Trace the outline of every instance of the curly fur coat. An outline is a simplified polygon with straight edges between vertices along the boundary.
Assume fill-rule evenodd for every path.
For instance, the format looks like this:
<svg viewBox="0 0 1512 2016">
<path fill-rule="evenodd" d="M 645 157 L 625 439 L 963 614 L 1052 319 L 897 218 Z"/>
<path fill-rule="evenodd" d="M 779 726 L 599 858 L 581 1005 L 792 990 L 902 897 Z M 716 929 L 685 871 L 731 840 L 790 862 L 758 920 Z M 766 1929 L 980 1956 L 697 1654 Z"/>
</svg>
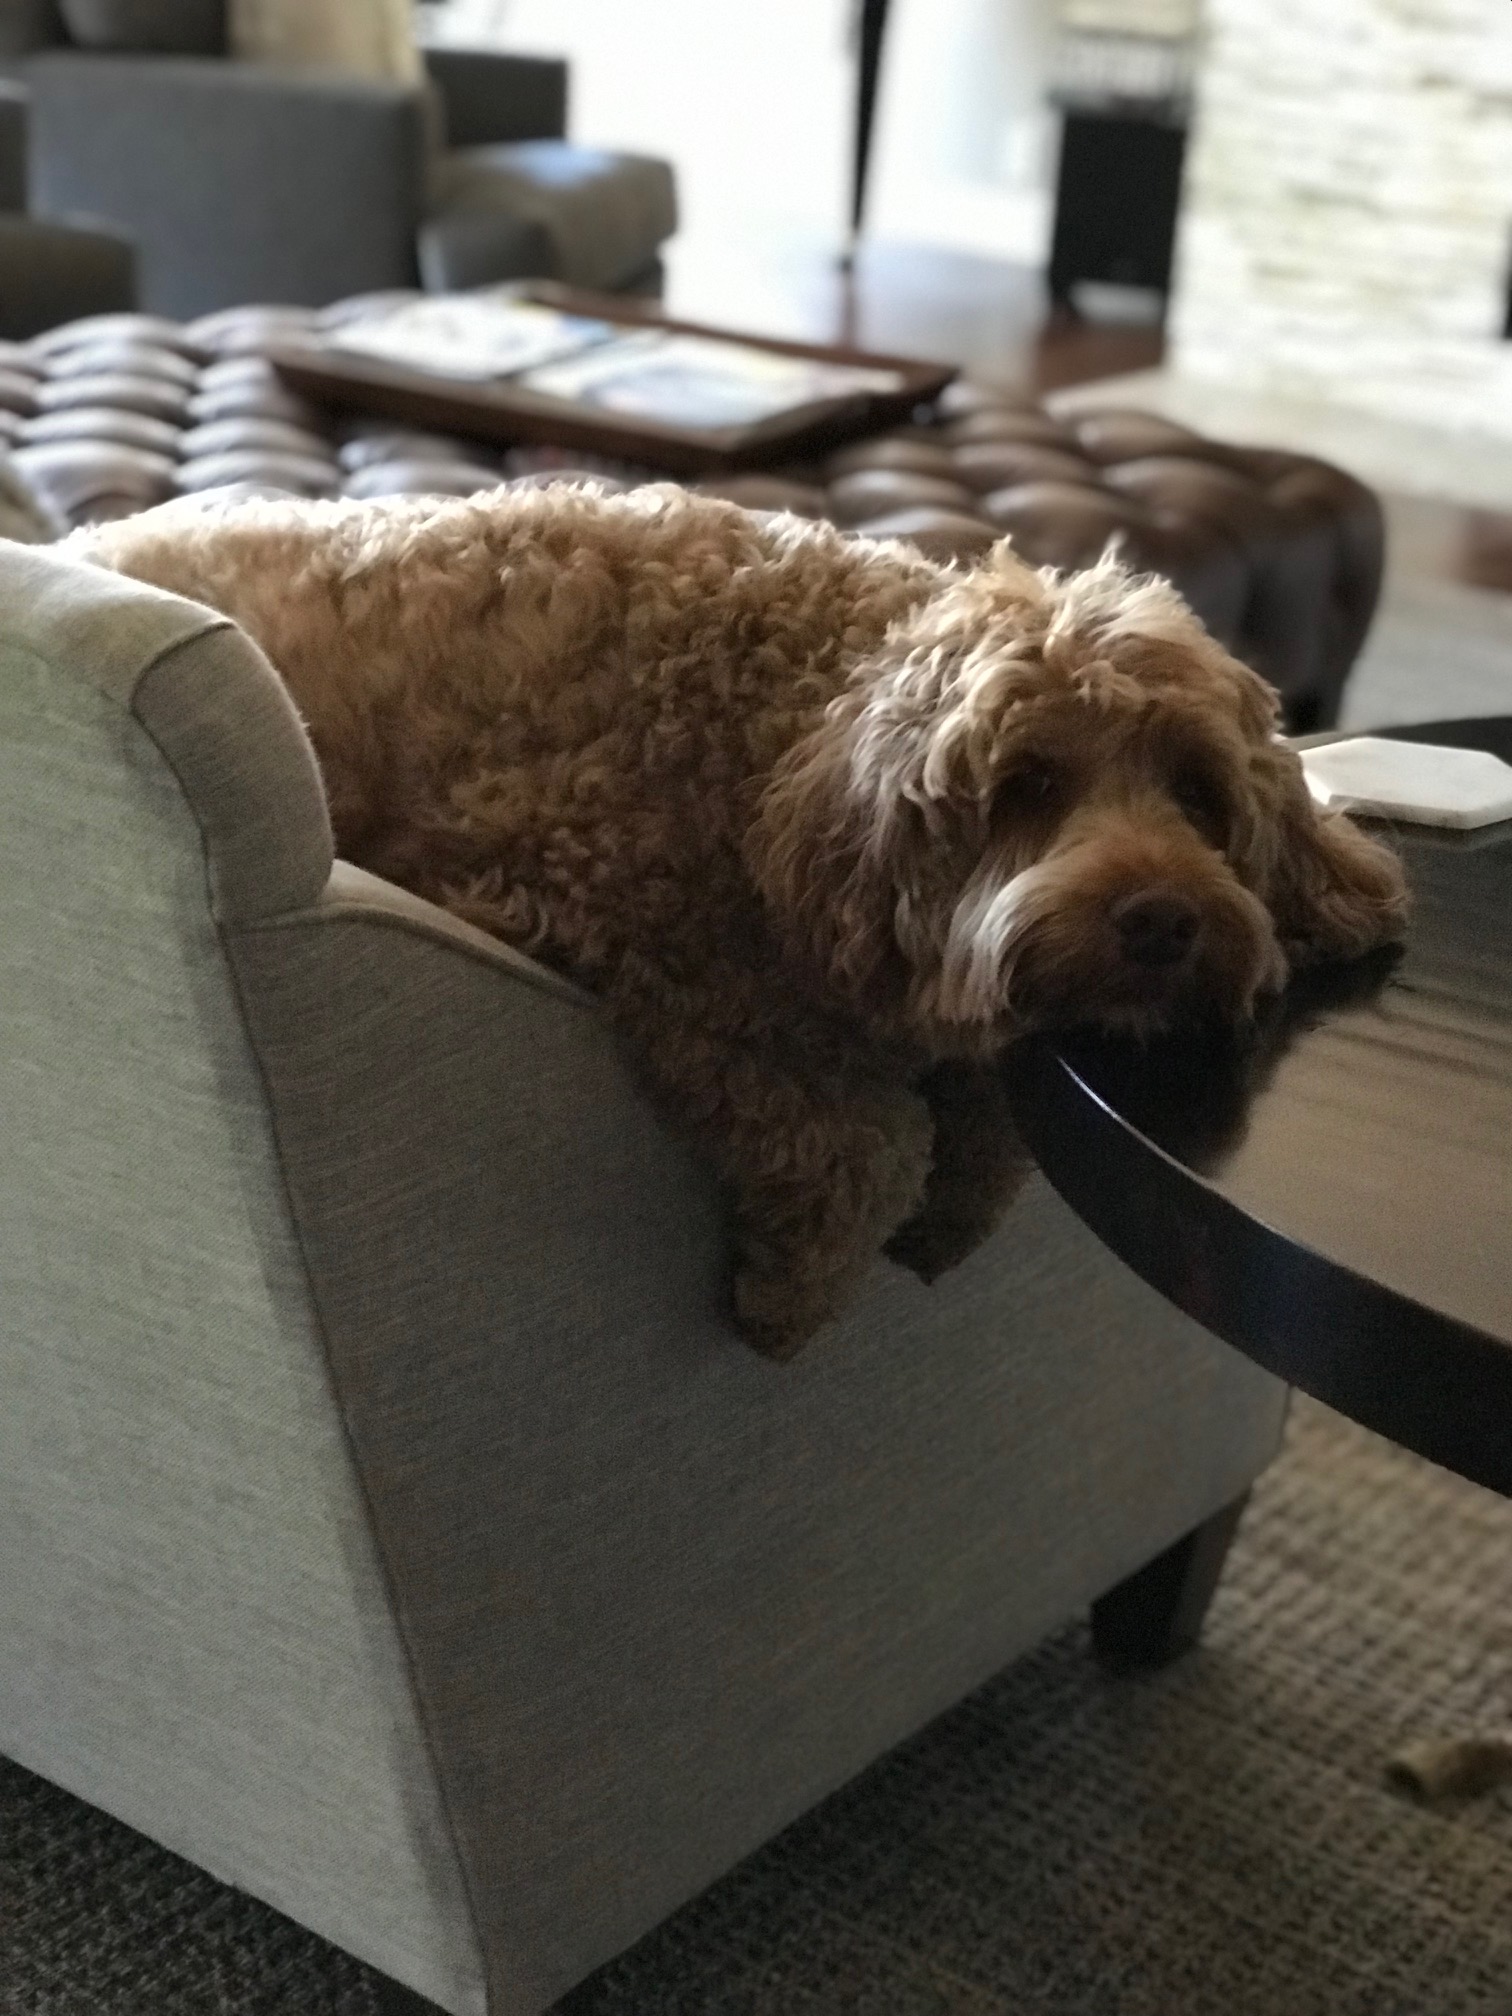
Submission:
<svg viewBox="0 0 1512 2016">
<path fill-rule="evenodd" d="M 883 1247 L 930 1279 L 990 1231 L 1021 1166 L 991 1058 L 1024 1030 L 1075 1021 L 1150 1030 L 1187 1015 L 1237 1020 L 1300 959 L 1357 954 L 1400 930 L 1405 888 L 1389 851 L 1311 805 L 1296 756 L 1277 740 L 1275 695 L 1210 639 L 1166 583 L 1134 578 L 1112 561 L 1076 576 L 1029 569 L 1003 544 L 967 572 L 792 517 L 766 518 L 666 485 L 612 497 L 561 485 L 454 500 L 170 506 L 74 536 L 86 557 L 224 610 L 248 630 L 286 681 L 314 739 L 343 855 L 453 910 L 603 993 L 660 1100 L 708 1150 L 729 1186 L 735 1226 L 734 1311 L 752 1342 L 786 1356 L 833 1316 Z"/>
</svg>

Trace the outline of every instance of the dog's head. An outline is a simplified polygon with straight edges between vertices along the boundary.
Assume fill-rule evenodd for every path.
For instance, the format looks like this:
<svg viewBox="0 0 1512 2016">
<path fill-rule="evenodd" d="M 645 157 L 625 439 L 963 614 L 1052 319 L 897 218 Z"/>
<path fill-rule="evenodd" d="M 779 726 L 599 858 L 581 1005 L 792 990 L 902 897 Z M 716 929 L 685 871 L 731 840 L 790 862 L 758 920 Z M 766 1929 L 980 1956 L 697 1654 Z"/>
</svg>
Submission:
<svg viewBox="0 0 1512 2016">
<path fill-rule="evenodd" d="M 1003 545 L 896 624 L 816 730 L 793 749 L 768 786 L 750 840 L 750 861 L 780 934 L 871 1025 L 903 1032 L 939 1051 L 986 1051 L 1031 1028 L 1085 1023 L 1149 1032 L 1188 1019 L 1238 1021 L 1298 963 L 1357 954 L 1400 933 L 1406 892 L 1396 856 L 1342 819 L 1315 811 L 1296 754 L 1277 740 L 1275 692 L 1213 642 L 1168 583 L 1134 576 L 1112 558 L 1076 575 L 1031 570 Z"/>
</svg>

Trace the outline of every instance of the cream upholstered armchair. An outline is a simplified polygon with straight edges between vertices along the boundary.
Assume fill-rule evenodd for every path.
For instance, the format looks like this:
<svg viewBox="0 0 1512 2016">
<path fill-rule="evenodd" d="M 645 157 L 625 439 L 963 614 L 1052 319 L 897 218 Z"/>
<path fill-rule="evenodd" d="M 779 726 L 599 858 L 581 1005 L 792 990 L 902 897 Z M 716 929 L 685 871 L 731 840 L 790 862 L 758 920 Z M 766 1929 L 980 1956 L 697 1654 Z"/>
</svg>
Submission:
<svg viewBox="0 0 1512 2016">
<path fill-rule="evenodd" d="M 634 1090 L 595 1003 L 470 928 L 335 860 L 316 764 L 282 689 L 249 641 L 213 614 L 42 549 L 0 544 L 0 945 L 5 1040 L 0 1045 L 0 1749 L 323 1934 L 455 2015 L 535 2013 L 815 1802 L 1094 1598 L 1108 1649 L 1158 1654 L 1192 1624 L 1215 1569 L 1227 1513 L 1277 1446 L 1283 1391 L 1159 1303 L 1037 1186 L 983 1251 L 934 1289 L 881 1265 L 848 1320 L 789 1369 L 750 1353 L 726 1324 L 719 1196 Z"/>
</svg>

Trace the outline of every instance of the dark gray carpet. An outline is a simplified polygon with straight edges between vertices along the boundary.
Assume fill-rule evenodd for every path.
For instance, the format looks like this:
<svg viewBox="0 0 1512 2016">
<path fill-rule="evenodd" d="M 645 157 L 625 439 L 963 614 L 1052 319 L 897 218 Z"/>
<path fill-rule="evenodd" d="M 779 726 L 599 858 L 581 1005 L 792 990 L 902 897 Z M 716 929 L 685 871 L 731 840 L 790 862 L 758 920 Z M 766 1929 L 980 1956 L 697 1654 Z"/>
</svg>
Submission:
<svg viewBox="0 0 1512 2016">
<path fill-rule="evenodd" d="M 1506 714 L 1512 710 L 1512 597 L 1443 580 L 1389 575 L 1378 616 L 1345 691 L 1341 726 L 1352 731 L 1445 718 Z"/>
<path fill-rule="evenodd" d="M 1113 1682 L 1091 1664 L 1083 1626 L 1073 1625 L 791 1830 L 571 1997 L 572 2016 L 1242 2016 L 1508 2016 L 1512 2009 L 1512 1795 L 1441 1813 L 1415 1808 L 1383 1786 L 1382 1761 L 1406 1737 L 1512 1724 L 1512 1504 L 1458 1481 L 1299 1401 L 1284 1455 L 1257 1490 L 1199 1652 L 1160 1676 Z M 5 2016 L 370 2016 L 368 1978 L 357 1964 L 22 1771 L 0 1766 L 0 2012 Z"/>
</svg>

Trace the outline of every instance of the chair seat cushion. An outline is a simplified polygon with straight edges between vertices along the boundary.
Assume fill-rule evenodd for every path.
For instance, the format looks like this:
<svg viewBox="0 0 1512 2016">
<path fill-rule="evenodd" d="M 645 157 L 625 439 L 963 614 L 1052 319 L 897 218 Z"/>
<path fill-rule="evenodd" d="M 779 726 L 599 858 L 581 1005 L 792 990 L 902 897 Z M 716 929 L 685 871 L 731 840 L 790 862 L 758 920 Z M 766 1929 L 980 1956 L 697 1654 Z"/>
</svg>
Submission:
<svg viewBox="0 0 1512 2016">
<path fill-rule="evenodd" d="M 678 223 L 672 167 L 662 160 L 589 148 L 560 140 L 537 140 L 454 150 L 438 165 L 434 209 L 445 214 L 499 212 L 539 225 L 549 239 L 555 259 L 554 279 L 589 288 L 614 288 L 648 266 Z"/>
</svg>

